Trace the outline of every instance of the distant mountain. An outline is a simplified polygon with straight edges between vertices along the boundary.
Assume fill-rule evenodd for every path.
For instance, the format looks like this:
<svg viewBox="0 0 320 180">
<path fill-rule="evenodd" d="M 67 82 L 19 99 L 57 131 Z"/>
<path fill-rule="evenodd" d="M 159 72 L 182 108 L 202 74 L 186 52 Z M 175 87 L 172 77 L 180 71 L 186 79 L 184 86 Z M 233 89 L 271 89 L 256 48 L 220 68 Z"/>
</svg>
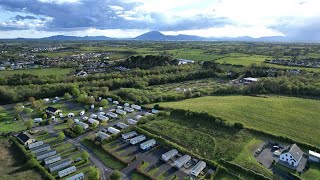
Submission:
<svg viewBox="0 0 320 180">
<path fill-rule="evenodd" d="M 112 40 L 113 38 L 102 36 L 88 36 L 80 37 L 76 36 L 72 36 L 56 35 L 58 36 L 45 37 L 47 38 L 42 38 L 40 39 L 45 40 L 62 41 L 73 41 L 90 40 L 94 41 L 99 40 Z"/>
<path fill-rule="evenodd" d="M 141 40 L 156 41 L 163 41 L 168 40 L 167 37 L 168 36 L 166 36 L 160 32 L 158 31 L 151 31 L 149 32 L 148 32 L 139 36 L 138 36 L 133 39 L 137 40 Z"/>
</svg>

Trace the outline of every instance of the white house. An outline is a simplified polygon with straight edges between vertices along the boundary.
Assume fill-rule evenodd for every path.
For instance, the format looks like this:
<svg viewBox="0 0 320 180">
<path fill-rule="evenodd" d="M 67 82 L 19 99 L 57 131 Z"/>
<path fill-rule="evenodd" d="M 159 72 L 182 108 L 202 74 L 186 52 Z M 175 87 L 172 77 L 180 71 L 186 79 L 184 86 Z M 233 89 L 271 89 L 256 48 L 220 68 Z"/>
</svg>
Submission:
<svg viewBox="0 0 320 180">
<path fill-rule="evenodd" d="M 94 114 L 91 114 L 90 117 L 95 119 L 99 116 L 98 115 Z"/>
<path fill-rule="evenodd" d="M 93 108 L 95 107 L 93 103 L 90 107 L 91 109 L 95 109 Z"/>
<path fill-rule="evenodd" d="M 124 105 L 125 107 L 129 107 L 131 105 L 129 103 L 125 103 Z"/>
<path fill-rule="evenodd" d="M 299 163 L 304 153 L 303 152 L 296 144 L 292 144 L 292 145 L 288 147 L 288 148 L 283 151 L 282 152 L 279 159 L 280 160 L 287 163 L 292 166 L 294 167 L 298 166 Z"/>
<path fill-rule="evenodd" d="M 38 141 L 30 144 L 28 144 L 28 148 L 30 149 L 40 146 L 44 144 L 43 141 Z"/>
<path fill-rule="evenodd" d="M 74 123 L 78 123 L 79 121 L 79 119 L 74 119 L 74 121 L 73 119 Z"/>
<path fill-rule="evenodd" d="M 154 109 L 153 110 L 152 108 L 151 113 L 156 114 L 157 114 L 161 111 Z"/>
<path fill-rule="evenodd" d="M 52 156 L 45 159 L 44 160 L 45 165 L 51 164 L 57 162 L 61 160 L 61 158 L 60 154 L 59 154 Z"/>
<path fill-rule="evenodd" d="M 117 106 L 117 109 L 122 109 L 124 107 L 121 106 Z"/>
<path fill-rule="evenodd" d="M 309 159 L 308 157 L 309 161 L 316 162 L 318 162 L 319 164 L 320 160 L 320 153 L 318 153 L 314 151 L 309 150 Z"/>
<path fill-rule="evenodd" d="M 152 140 L 149 140 L 145 142 L 140 144 L 140 148 L 143 150 L 147 150 L 154 146 L 155 144 L 156 146 L 156 141 L 154 139 L 150 139 Z"/>
<path fill-rule="evenodd" d="M 190 174 L 197 177 L 200 173 L 206 166 L 206 163 L 204 161 L 200 161 L 191 169 L 191 173 Z"/>
<path fill-rule="evenodd" d="M 258 80 L 257 78 L 247 77 L 249 78 L 243 78 L 242 80 L 244 84 L 249 84 L 255 82 L 259 81 Z"/>
<path fill-rule="evenodd" d="M 130 139 L 130 144 L 134 145 L 143 141 L 147 138 L 146 137 L 145 135 L 142 135 L 138 136 L 134 138 Z"/>
<path fill-rule="evenodd" d="M 179 169 L 189 161 L 191 160 L 191 157 L 189 155 L 185 155 L 176 160 L 174 162 L 175 167 Z"/>
<path fill-rule="evenodd" d="M 103 107 L 99 107 L 99 110 L 100 112 L 103 111 Z"/>
<path fill-rule="evenodd" d="M 108 129 L 108 133 L 109 132 L 112 134 L 116 134 L 120 133 L 120 130 L 117 129 L 112 127 L 108 127 L 107 131 Z"/>
<path fill-rule="evenodd" d="M 133 108 L 137 110 L 141 110 L 141 106 L 133 104 L 132 103 L 131 108 Z"/>
<path fill-rule="evenodd" d="M 167 161 L 169 160 L 178 154 L 178 151 L 175 149 L 173 149 L 163 154 L 162 155 L 162 160 L 166 162 Z"/>
</svg>

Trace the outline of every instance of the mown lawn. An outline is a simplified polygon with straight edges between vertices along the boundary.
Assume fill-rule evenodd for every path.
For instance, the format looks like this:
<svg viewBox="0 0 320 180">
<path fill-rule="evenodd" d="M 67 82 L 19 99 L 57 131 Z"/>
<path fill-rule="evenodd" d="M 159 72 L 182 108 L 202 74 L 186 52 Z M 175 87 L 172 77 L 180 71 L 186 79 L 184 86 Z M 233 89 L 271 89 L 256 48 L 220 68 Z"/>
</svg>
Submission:
<svg viewBox="0 0 320 180">
<path fill-rule="evenodd" d="M 26 127 L 23 121 L 13 121 L 14 119 L 14 115 L 12 111 L 13 110 L 8 110 L 0 106 L 0 132 L 5 132 L 3 133 L 10 132 L 14 132 L 21 131 L 26 129 Z"/>
<path fill-rule="evenodd" d="M 8 76 L 16 74 L 29 74 L 41 76 L 45 76 L 56 75 L 61 76 L 69 74 L 73 69 L 71 68 L 44 68 L 40 69 L 30 69 L 16 70 L 12 70 L 0 71 L 0 76 Z"/>
<path fill-rule="evenodd" d="M 160 103 L 160 106 L 178 109 L 183 109 L 198 112 L 207 112 L 215 116 L 220 117 L 230 122 L 241 122 L 247 127 L 258 129 L 267 132 L 278 135 L 286 136 L 295 140 L 312 144 L 316 146 L 320 146 L 320 131 L 316 131 L 320 126 L 318 119 L 320 115 L 320 101 L 308 99 L 289 97 L 278 97 L 274 96 L 266 97 L 236 96 L 207 96 L 209 97 L 204 97 L 173 102 Z"/>
<path fill-rule="evenodd" d="M 42 178 L 39 174 L 27 167 L 25 167 L 25 162 L 23 162 L 21 158 L 23 155 L 15 148 L 9 143 L 7 139 L 1 138 L 0 139 L 0 145 L 1 143 L 0 150 L 0 179 L 3 180 L 14 180 L 18 179 L 25 180 L 41 180 Z"/>
<path fill-rule="evenodd" d="M 301 174 L 301 178 L 305 180 L 320 180 L 320 167 L 319 163 L 318 165 L 313 163 L 309 166 L 311 167 L 305 172 Z"/>
</svg>

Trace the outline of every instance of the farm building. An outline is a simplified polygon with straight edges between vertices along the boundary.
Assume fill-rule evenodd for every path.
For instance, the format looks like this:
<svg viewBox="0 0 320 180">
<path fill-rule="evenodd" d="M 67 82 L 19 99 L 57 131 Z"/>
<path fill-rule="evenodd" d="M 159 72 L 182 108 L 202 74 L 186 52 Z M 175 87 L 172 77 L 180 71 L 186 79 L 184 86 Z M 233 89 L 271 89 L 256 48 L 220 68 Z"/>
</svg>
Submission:
<svg viewBox="0 0 320 180">
<path fill-rule="evenodd" d="M 42 118 L 35 118 L 34 121 L 34 123 L 38 123 L 42 122 Z"/>
<path fill-rule="evenodd" d="M 82 172 L 66 179 L 67 180 L 80 180 L 84 179 L 84 175 Z"/>
<path fill-rule="evenodd" d="M 141 110 L 141 106 L 133 104 L 132 103 L 131 108 L 138 110 Z"/>
<path fill-rule="evenodd" d="M 22 144 L 27 145 L 34 143 L 36 140 L 27 132 L 22 132 L 18 134 L 17 137 L 20 141 Z"/>
<path fill-rule="evenodd" d="M 296 144 L 292 144 L 292 145 L 288 147 L 288 148 L 283 151 L 282 152 L 279 159 L 280 160 L 287 163 L 292 166 L 295 167 L 298 165 L 304 153 L 303 152 Z"/>
<path fill-rule="evenodd" d="M 68 116 L 68 118 L 74 117 L 75 116 L 74 113 L 69 113 Z"/>
<path fill-rule="evenodd" d="M 94 114 L 91 114 L 90 117 L 95 119 L 98 118 L 98 115 Z"/>
<path fill-rule="evenodd" d="M 120 104 L 119 103 L 118 101 L 113 101 L 112 103 L 116 105 Z"/>
<path fill-rule="evenodd" d="M 124 129 L 130 126 L 126 124 L 121 122 L 119 122 L 115 125 L 118 127 L 122 129 Z"/>
<path fill-rule="evenodd" d="M 146 137 L 145 135 L 142 135 L 138 136 L 134 138 L 130 139 L 130 144 L 134 145 L 143 141 L 147 138 Z"/>
<path fill-rule="evenodd" d="M 109 119 L 109 118 L 103 115 L 99 115 L 98 118 L 99 120 L 104 121 L 108 121 Z"/>
<path fill-rule="evenodd" d="M 134 112 L 134 109 L 129 107 L 125 107 L 124 110 L 125 111 L 129 113 L 130 113 Z"/>
<path fill-rule="evenodd" d="M 81 125 L 84 130 L 89 128 L 89 125 L 83 122 L 80 121 L 77 123 L 78 125 L 79 123 L 80 127 Z"/>
<path fill-rule="evenodd" d="M 96 132 L 98 133 L 96 134 L 98 138 L 99 136 L 101 140 L 102 140 L 106 139 L 110 137 L 111 136 L 101 131 L 98 131 L 100 132 Z"/>
<path fill-rule="evenodd" d="M 53 156 L 52 156 L 44 159 L 44 161 L 45 165 L 51 164 L 61 160 L 61 158 L 60 154 L 58 154 Z"/>
<path fill-rule="evenodd" d="M 191 160 L 191 157 L 189 155 L 185 155 L 176 160 L 174 162 L 175 167 L 180 168 L 184 165 L 189 161 Z"/>
<path fill-rule="evenodd" d="M 163 154 L 162 155 L 162 160 L 164 161 L 168 161 L 169 160 L 178 154 L 178 151 L 175 149 L 173 149 Z"/>
<path fill-rule="evenodd" d="M 64 159 L 66 160 L 62 160 L 55 163 L 49 165 L 49 167 L 48 167 L 50 172 L 52 172 L 60 170 L 72 164 L 72 160 L 70 159 Z"/>
<path fill-rule="evenodd" d="M 320 153 L 318 153 L 314 151 L 309 150 L 309 159 L 308 157 L 309 161 L 316 162 L 318 162 L 319 164 L 320 160 Z"/>
<path fill-rule="evenodd" d="M 28 148 L 30 149 L 43 145 L 43 141 L 38 141 L 30 144 L 28 144 Z"/>
<path fill-rule="evenodd" d="M 133 125 L 137 124 L 137 121 L 132 119 L 128 119 L 127 121 L 128 123 Z"/>
<path fill-rule="evenodd" d="M 121 115 L 125 115 L 126 113 L 126 111 L 119 109 L 117 109 L 116 112 L 117 113 Z"/>
<path fill-rule="evenodd" d="M 99 124 L 99 121 L 92 118 L 89 118 L 88 121 L 90 124 L 94 124 L 95 123 Z"/>
<path fill-rule="evenodd" d="M 154 146 L 155 144 L 156 146 L 156 141 L 154 139 L 150 139 L 152 140 L 149 140 L 145 142 L 140 144 L 140 148 L 143 150 L 147 150 Z"/>
<path fill-rule="evenodd" d="M 110 132 L 112 134 L 116 134 L 120 133 L 120 130 L 117 129 L 112 127 L 108 127 L 108 132 Z"/>
<path fill-rule="evenodd" d="M 71 166 L 71 167 L 64 169 L 58 172 L 59 178 L 61 178 L 69 175 L 75 172 L 76 172 L 76 167 L 75 166 Z"/>
<path fill-rule="evenodd" d="M 199 161 L 191 170 L 191 175 L 193 175 L 197 177 L 204 168 L 205 170 L 206 164 L 204 161 Z"/>
<path fill-rule="evenodd" d="M 124 134 L 122 134 L 122 138 L 125 139 L 131 138 L 137 135 L 138 135 L 136 131 L 132 131 Z"/>
<path fill-rule="evenodd" d="M 62 112 L 62 111 L 56 108 L 50 106 L 46 108 L 45 111 L 47 114 L 57 115 Z"/>
<path fill-rule="evenodd" d="M 32 154 L 33 153 L 37 153 L 50 150 L 51 148 L 49 144 L 44 144 L 42 145 L 31 149 Z"/>
<path fill-rule="evenodd" d="M 85 111 L 81 111 L 80 114 L 80 116 L 83 116 L 85 113 Z"/>
<path fill-rule="evenodd" d="M 37 159 L 37 160 L 41 160 L 46 158 L 57 154 L 56 150 L 52 149 L 51 150 L 40 152 L 35 154 L 35 155 Z"/>
</svg>

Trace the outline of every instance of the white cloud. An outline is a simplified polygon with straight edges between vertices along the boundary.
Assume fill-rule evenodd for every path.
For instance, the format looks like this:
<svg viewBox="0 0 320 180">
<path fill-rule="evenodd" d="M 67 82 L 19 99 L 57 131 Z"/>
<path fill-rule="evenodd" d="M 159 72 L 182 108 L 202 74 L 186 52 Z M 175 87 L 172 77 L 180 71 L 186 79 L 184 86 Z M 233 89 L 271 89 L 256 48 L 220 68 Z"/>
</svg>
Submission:
<svg viewBox="0 0 320 180">
<path fill-rule="evenodd" d="M 38 0 L 39 2 L 48 3 L 58 4 L 73 3 L 78 3 L 81 1 L 79 0 Z"/>
</svg>

